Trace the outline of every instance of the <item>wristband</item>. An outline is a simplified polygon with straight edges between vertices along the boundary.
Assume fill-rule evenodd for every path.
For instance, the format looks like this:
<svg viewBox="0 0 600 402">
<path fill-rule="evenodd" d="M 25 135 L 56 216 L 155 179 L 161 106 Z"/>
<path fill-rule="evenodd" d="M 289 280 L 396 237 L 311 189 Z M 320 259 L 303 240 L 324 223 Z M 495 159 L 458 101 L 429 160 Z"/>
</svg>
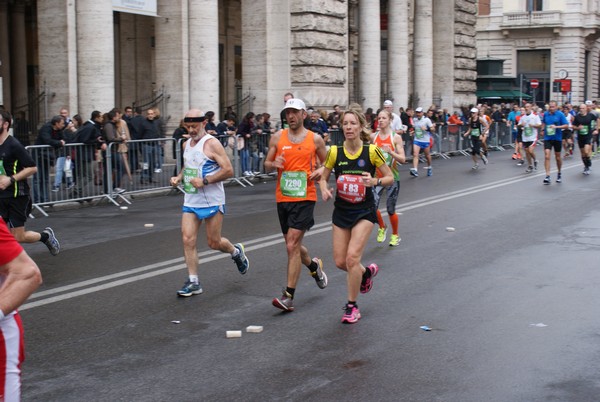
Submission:
<svg viewBox="0 0 600 402">
<path fill-rule="evenodd" d="M 205 176 L 203 179 L 203 185 L 205 185 L 205 186 L 209 184 L 208 180 Z"/>
<path fill-rule="evenodd" d="M 382 186 L 382 184 L 381 179 L 378 179 L 377 184 L 378 186 Z"/>
</svg>

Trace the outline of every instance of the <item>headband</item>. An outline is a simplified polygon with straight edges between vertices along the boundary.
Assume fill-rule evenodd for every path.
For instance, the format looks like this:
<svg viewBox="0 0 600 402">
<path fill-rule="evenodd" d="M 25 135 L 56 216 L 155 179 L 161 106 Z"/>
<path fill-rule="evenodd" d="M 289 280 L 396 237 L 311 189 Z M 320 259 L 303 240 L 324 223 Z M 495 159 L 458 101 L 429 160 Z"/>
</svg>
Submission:
<svg viewBox="0 0 600 402">
<path fill-rule="evenodd" d="M 194 123 L 203 122 L 206 118 L 206 116 L 203 116 L 199 117 L 185 117 L 184 120 L 185 123 Z"/>
</svg>

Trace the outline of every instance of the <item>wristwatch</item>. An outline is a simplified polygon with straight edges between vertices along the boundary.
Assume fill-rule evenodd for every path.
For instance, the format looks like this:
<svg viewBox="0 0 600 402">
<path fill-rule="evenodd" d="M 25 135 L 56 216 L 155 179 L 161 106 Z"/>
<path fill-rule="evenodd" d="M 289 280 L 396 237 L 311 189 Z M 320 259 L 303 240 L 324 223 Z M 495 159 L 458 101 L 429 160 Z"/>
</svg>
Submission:
<svg viewBox="0 0 600 402">
<path fill-rule="evenodd" d="M 209 184 L 208 180 L 205 176 L 203 179 L 203 185 L 205 185 L 205 186 Z"/>
<path fill-rule="evenodd" d="M 378 179 L 377 184 L 379 186 L 383 185 L 382 184 L 381 179 Z"/>
<path fill-rule="evenodd" d="M 10 178 L 11 184 L 15 184 L 16 180 L 12 175 Z"/>
</svg>

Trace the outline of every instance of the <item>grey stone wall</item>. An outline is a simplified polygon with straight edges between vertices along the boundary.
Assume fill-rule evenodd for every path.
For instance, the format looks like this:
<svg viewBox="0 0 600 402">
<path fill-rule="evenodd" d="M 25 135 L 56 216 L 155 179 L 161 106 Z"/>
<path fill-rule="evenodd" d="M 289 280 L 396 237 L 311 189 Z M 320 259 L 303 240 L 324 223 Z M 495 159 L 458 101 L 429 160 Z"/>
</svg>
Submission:
<svg viewBox="0 0 600 402">
<path fill-rule="evenodd" d="M 477 0 L 455 0 L 454 25 L 454 53 L 455 57 L 454 64 L 454 91 L 456 96 L 456 100 L 462 99 L 471 99 L 475 103 L 476 83 L 476 56 L 477 52 L 476 47 L 476 28 L 475 24 L 477 19 Z M 457 101 L 454 106 L 460 106 Z"/>
<path fill-rule="evenodd" d="M 347 25 L 346 20 L 348 6 L 346 0 L 306 0 L 301 2 L 293 2 L 290 6 L 291 49 L 290 56 L 291 78 L 292 86 L 315 84 L 326 86 L 340 87 L 346 85 L 347 69 L 347 58 L 346 53 L 348 49 Z"/>
</svg>

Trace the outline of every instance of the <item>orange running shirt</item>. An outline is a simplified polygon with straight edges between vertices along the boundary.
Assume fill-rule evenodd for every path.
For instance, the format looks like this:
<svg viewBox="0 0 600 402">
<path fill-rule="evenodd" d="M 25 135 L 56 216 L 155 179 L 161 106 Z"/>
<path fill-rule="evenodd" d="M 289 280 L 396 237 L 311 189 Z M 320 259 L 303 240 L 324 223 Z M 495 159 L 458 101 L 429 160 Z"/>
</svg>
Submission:
<svg viewBox="0 0 600 402">
<path fill-rule="evenodd" d="M 306 137 L 302 143 L 295 144 L 288 140 L 288 129 L 283 129 L 277 147 L 276 156 L 283 154 L 285 160 L 283 169 L 278 169 L 278 174 L 276 188 L 276 202 L 284 202 L 317 201 L 317 196 L 316 187 L 313 181 L 308 178 L 316 165 L 316 147 L 314 141 L 314 133 L 308 129 Z"/>
</svg>

